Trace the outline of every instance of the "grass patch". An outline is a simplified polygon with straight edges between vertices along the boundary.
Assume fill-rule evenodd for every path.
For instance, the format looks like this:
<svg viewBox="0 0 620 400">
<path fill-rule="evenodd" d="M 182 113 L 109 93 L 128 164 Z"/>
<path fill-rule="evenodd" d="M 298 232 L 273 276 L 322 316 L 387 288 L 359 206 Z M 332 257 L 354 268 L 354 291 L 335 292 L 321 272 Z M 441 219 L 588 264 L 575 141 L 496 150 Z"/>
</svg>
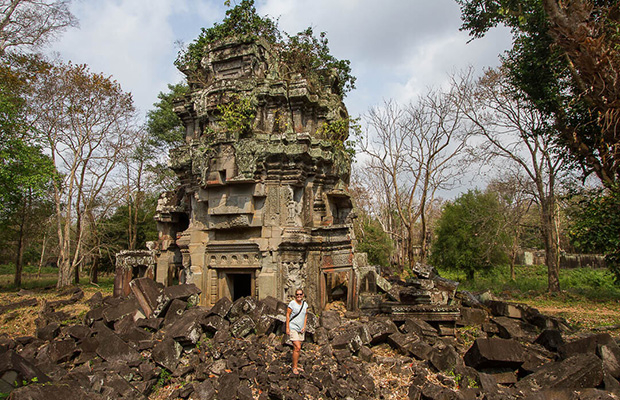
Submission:
<svg viewBox="0 0 620 400">
<path fill-rule="evenodd" d="M 547 292 L 547 269 L 544 265 L 530 266 L 515 266 L 516 280 L 510 280 L 510 269 L 508 265 L 496 267 L 487 273 L 478 273 L 473 281 L 467 281 L 465 275 L 459 271 L 445 270 L 439 270 L 441 276 L 460 282 L 459 289 L 477 292 L 489 290 L 495 295 L 516 298 L 531 298 Z M 620 286 L 614 283 L 613 275 L 608 269 L 577 268 L 579 269 L 560 269 L 560 285 L 563 292 L 596 301 L 613 301 L 620 300 Z"/>
<path fill-rule="evenodd" d="M 15 272 L 15 266 L 12 262 L 8 264 L 0 264 L 0 275 L 7 275 L 14 276 Z M 23 274 L 38 274 L 39 270 L 38 266 L 31 265 L 27 265 L 23 267 Z M 41 275 L 48 274 L 57 274 L 57 268 L 47 266 L 41 268 Z"/>
<path fill-rule="evenodd" d="M 38 274 L 38 266 L 29 265 L 24 267 L 22 275 L 22 282 L 21 289 L 33 290 L 42 289 L 55 288 L 57 283 L 58 273 L 58 268 L 46 267 L 42 268 L 40 277 Z M 112 292 L 114 284 L 114 275 L 107 273 L 100 273 L 98 284 L 90 284 L 88 277 L 88 273 L 82 274 L 79 286 L 83 288 L 92 287 L 105 292 Z M 15 269 L 14 264 L 0 264 L 0 292 L 8 292 L 20 290 L 14 284 L 14 279 Z"/>
</svg>

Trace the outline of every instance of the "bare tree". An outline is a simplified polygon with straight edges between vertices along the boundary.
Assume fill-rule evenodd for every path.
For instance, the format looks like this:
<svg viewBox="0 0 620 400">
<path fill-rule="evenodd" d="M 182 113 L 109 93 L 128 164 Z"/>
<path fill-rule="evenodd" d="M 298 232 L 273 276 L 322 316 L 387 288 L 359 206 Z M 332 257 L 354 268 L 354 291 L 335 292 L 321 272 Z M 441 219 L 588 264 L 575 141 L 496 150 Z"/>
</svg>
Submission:
<svg viewBox="0 0 620 400">
<path fill-rule="evenodd" d="M 519 171 L 508 170 L 504 169 L 501 176 L 491 181 L 486 189 L 497 193 L 503 210 L 502 214 L 503 230 L 508 233 L 508 247 L 506 251 L 510 259 L 510 272 L 512 281 L 516 280 L 515 266 L 521 238 L 524 230 L 524 221 L 531 207 L 533 200 L 529 193 L 531 193 L 531 182 L 528 177 L 523 176 Z"/>
<path fill-rule="evenodd" d="M 384 223 L 386 229 L 392 236 L 396 244 L 401 246 L 403 253 L 399 261 L 412 267 L 417 260 L 424 261 L 426 256 L 428 222 L 427 217 L 428 206 L 432 204 L 438 189 L 447 188 L 461 175 L 463 164 L 458 162 L 466 145 L 468 130 L 463 108 L 465 104 L 456 89 L 452 88 L 448 93 L 431 91 L 416 102 L 402 107 L 392 101 L 386 101 L 381 108 L 372 108 L 365 117 L 367 124 L 366 137 L 360 140 L 361 153 L 367 160 L 364 166 L 379 192 L 377 196 L 386 208 L 383 212 L 390 217 Z"/>
<path fill-rule="evenodd" d="M 523 186 L 539 206 L 541 232 L 546 254 L 546 264 L 548 268 L 548 291 L 553 292 L 560 292 L 559 269 L 560 246 L 558 231 L 558 211 L 556 193 L 558 182 L 563 172 L 563 160 L 560 149 L 555 143 L 552 121 L 529 104 L 517 89 L 512 87 L 501 70 L 488 70 L 476 85 L 461 86 L 464 97 L 471 99 L 471 105 L 467 111 L 467 115 L 476 126 L 478 134 L 486 139 L 478 148 L 478 154 L 483 162 L 490 163 L 497 160 L 514 163 L 528 179 L 528 185 Z"/>
<path fill-rule="evenodd" d="M 54 1 L 44 0 L 0 0 L 0 56 L 9 48 L 32 47 L 38 47 L 53 39 L 69 27 L 75 27 L 79 24 L 69 9 L 70 0 L 58 0 Z"/>
<path fill-rule="evenodd" d="M 82 264 L 86 253 L 82 251 L 87 235 L 92 232 L 92 225 L 87 229 L 88 217 L 98 205 L 98 201 L 118 166 L 125 149 L 132 144 L 135 129 L 134 108 L 131 95 L 122 91 L 120 85 L 108 77 L 91 73 L 85 65 L 58 64 L 42 77 L 33 100 L 33 123 L 46 137 L 47 145 L 56 168 L 63 175 L 63 180 L 55 185 L 54 193 L 57 218 L 57 231 L 59 246 L 59 287 L 69 285 L 74 274 Z"/>
</svg>

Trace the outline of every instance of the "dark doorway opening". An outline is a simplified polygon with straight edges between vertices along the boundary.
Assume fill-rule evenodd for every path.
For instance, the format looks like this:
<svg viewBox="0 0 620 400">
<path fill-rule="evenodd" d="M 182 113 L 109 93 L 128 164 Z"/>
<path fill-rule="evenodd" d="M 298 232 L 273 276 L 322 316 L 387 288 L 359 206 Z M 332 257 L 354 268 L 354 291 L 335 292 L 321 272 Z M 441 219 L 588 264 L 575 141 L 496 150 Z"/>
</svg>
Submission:
<svg viewBox="0 0 620 400">
<path fill-rule="evenodd" d="M 253 295 L 252 294 L 251 286 L 252 282 L 252 278 L 251 274 L 228 274 L 229 285 L 232 298 L 233 302 L 234 301 L 240 298 Z"/>
<path fill-rule="evenodd" d="M 145 265 L 138 265 L 132 267 L 132 279 L 141 278 L 141 277 L 145 277 L 147 272 L 148 267 Z"/>
<path fill-rule="evenodd" d="M 327 273 L 325 277 L 326 281 L 326 286 L 327 302 L 341 301 L 346 304 L 347 300 L 348 288 L 348 271 L 340 271 L 342 272 Z"/>
</svg>

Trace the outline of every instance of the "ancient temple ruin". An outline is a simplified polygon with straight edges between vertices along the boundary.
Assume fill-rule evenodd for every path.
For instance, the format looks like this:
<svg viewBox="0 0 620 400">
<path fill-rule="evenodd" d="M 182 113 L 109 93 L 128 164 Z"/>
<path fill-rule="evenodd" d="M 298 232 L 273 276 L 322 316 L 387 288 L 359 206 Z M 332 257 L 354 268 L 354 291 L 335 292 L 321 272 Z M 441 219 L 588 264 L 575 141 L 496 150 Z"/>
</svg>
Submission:
<svg viewBox="0 0 620 400">
<path fill-rule="evenodd" d="M 180 180 L 177 189 L 160 195 L 156 217 L 160 239 L 150 247 L 151 263 L 142 254 L 120 253 L 117 257 L 117 283 L 114 294 L 127 294 L 128 281 L 139 276 L 150 276 L 151 269 L 136 266 L 154 265 L 154 279 L 168 287 L 176 283 L 194 283 L 200 291 L 200 305 L 211 306 L 224 297 L 235 300 L 249 296 L 259 299 L 270 297 L 288 302 L 297 288 L 303 288 L 314 313 L 323 310 L 328 302 L 342 301 L 349 310 L 359 310 L 366 314 L 389 314 L 394 321 L 413 316 L 432 323 L 443 334 L 453 334 L 459 308 L 453 302 L 457 284 L 439 277 L 430 266 L 415 266 L 408 281 L 387 282 L 375 267 L 367 267 L 365 254 L 355 253 L 356 243 L 352 227 L 354 212 L 348 189 L 351 160 L 345 144 L 350 126 L 337 70 L 318 70 L 295 72 L 273 45 L 261 38 L 228 37 L 203 45 L 198 62 L 182 68 L 188 79 L 190 92 L 176 101 L 174 109 L 185 127 L 185 143 L 170 152 L 170 165 Z"/>
<path fill-rule="evenodd" d="M 297 74 L 283 73 L 284 66 L 276 59 L 269 43 L 261 39 L 228 38 L 206 46 L 199 71 L 186 71 L 191 91 L 174 106 L 186 129 L 186 143 L 171 152 L 171 167 L 182 182 L 176 191 L 164 193 L 160 198 L 156 217 L 158 229 L 156 280 L 166 285 L 174 282 L 193 283 L 202 291 L 200 304 L 208 306 L 225 296 L 233 300 L 250 295 L 260 299 L 269 296 L 282 300 L 289 300 L 297 287 L 305 288 L 308 301 L 316 310 L 322 309 L 327 301 L 342 299 L 350 310 L 357 308 L 360 271 L 364 269 L 364 257 L 354 253 L 355 241 L 352 228 L 353 208 L 348 189 L 351 159 L 343 145 L 348 133 L 348 114 L 338 88 L 337 75 L 331 71 L 318 71 L 314 79 Z"/>
</svg>

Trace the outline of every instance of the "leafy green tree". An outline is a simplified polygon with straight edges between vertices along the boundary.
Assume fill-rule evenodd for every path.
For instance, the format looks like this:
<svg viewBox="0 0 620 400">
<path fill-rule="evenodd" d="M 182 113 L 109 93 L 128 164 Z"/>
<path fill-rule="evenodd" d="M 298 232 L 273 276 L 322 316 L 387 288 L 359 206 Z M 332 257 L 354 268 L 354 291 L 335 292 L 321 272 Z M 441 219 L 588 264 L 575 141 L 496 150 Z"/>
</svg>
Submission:
<svg viewBox="0 0 620 400">
<path fill-rule="evenodd" d="M 620 283 L 620 190 L 598 190 L 584 191 L 575 196 L 576 201 L 573 206 L 568 208 L 567 212 L 570 219 L 569 235 L 571 242 L 577 250 L 583 252 L 604 254 L 608 267 L 615 275 L 616 283 Z"/>
<path fill-rule="evenodd" d="M 153 104 L 154 109 L 147 112 L 146 127 L 152 145 L 159 149 L 164 149 L 167 147 L 176 147 L 184 142 L 185 134 L 185 130 L 181 120 L 173 110 L 175 100 L 180 98 L 189 92 L 189 87 L 184 83 L 168 84 L 168 92 L 159 92 L 158 97 L 159 101 Z"/>
<path fill-rule="evenodd" d="M 50 191 L 55 175 L 55 169 L 51 160 L 41 149 L 41 139 L 29 123 L 26 99 L 32 88 L 32 81 L 38 70 L 47 68 L 48 64 L 35 56 L 5 54 L 0 65 L 0 141 L 0 227 L 9 241 L 14 243 L 15 271 L 14 283 L 16 287 L 21 286 L 21 277 L 24 251 L 37 228 L 41 215 L 38 211 L 46 208 L 46 203 L 49 199 L 46 195 Z"/>
<path fill-rule="evenodd" d="M 474 38 L 482 37 L 490 29 L 499 24 L 504 24 L 513 30 L 513 48 L 504 55 L 503 65 L 508 71 L 513 84 L 526 94 L 526 98 L 540 110 L 553 118 L 558 135 L 557 140 L 568 150 L 572 160 L 580 164 L 585 176 L 594 173 L 608 189 L 617 184 L 620 179 L 620 154 L 617 149 L 620 144 L 617 127 L 620 123 L 618 108 L 620 93 L 617 89 L 620 67 L 620 55 L 618 44 L 619 3 L 614 0 L 577 0 L 566 2 L 555 0 L 457 0 L 461 6 L 464 30 L 468 30 Z"/>
<path fill-rule="evenodd" d="M 431 250 L 430 262 L 436 267 L 464 271 L 468 280 L 473 279 L 475 272 L 490 270 L 495 265 L 508 262 L 508 258 L 505 251 L 509 244 L 509 238 L 505 230 L 501 215 L 502 209 L 496 193 L 475 191 L 470 190 L 450 203 L 447 203 L 439 220 Z"/>
<path fill-rule="evenodd" d="M 390 266 L 390 256 L 393 250 L 392 242 L 388 234 L 383 229 L 380 223 L 375 219 L 365 219 L 357 233 L 355 234 L 358 240 L 357 251 L 363 252 L 367 253 L 368 261 L 370 265 L 378 265 L 387 268 Z"/>
</svg>

